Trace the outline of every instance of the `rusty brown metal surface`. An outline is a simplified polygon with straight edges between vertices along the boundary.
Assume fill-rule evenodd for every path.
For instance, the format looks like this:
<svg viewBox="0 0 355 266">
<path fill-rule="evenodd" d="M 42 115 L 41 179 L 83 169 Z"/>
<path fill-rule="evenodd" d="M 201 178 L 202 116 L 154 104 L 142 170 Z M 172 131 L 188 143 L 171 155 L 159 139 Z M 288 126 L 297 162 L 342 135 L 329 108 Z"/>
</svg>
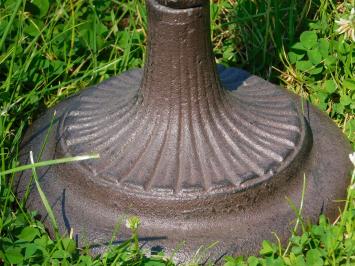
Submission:
<svg viewBox="0 0 355 266">
<path fill-rule="evenodd" d="M 304 174 L 307 178 L 303 215 L 315 222 L 322 211 L 333 218 L 339 205 L 333 200 L 343 199 L 348 181 L 350 146 L 332 121 L 323 114 L 306 103 L 301 103 L 298 97 L 262 79 L 238 69 L 215 66 L 210 38 L 208 1 L 193 1 L 147 0 L 149 36 L 145 70 L 132 70 L 86 90 L 55 107 L 57 118 L 53 125 L 42 160 L 72 156 L 94 152 L 101 154 L 101 159 L 39 169 L 41 183 L 57 215 L 62 231 L 74 228 L 80 243 L 85 243 L 85 236 L 92 243 L 105 243 L 111 239 L 114 226 L 122 215 L 138 215 L 142 218 L 141 236 L 147 247 L 154 249 L 161 247 L 171 254 L 183 240 L 187 242 L 177 252 L 176 261 L 188 260 L 200 246 L 216 241 L 221 242 L 208 253 L 214 260 L 225 254 L 250 254 L 255 252 L 263 239 L 272 239 L 272 232 L 277 232 L 283 241 L 288 237 L 295 215 L 284 197 L 290 197 L 296 204 L 300 202 Z M 50 109 L 28 131 L 23 142 L 23 163 L 31 149 L 37 156 L 53 115 Z M 28 204 L 45 216 L 39 197 L 33 188 Z M 27 183 L 30 173 L 25 172 L 19 180 L 19 195 Z M 118 239 L 124 239 L 129 233 L 122 229 Z"/>
<path fill-rule="evenodd" d="M 169 7 L 176 9 L 186 9 L 191 8 L 200 7 L 204 5 L 208 5 L 209 4 L 209 0 L 157 0 L 157 3 L 164 6 Z"/>
</svg>

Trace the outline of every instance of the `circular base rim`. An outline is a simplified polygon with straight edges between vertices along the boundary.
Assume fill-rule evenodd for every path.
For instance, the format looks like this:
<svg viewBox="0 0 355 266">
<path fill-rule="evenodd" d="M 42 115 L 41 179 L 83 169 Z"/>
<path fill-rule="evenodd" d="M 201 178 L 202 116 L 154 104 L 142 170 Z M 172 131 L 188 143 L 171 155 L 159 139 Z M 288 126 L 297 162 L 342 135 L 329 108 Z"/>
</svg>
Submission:
<svg viewBox="0 0 355 266">
<path fill-rule="evenodd" d="M 141 217 L 140 238 L 145 247 L 154 250 L 161 248 L 169 255 L 175 254 L 174 259 L 179 262 L 188 261 L 202 245 L 207 246 L 216 241 L 220 242 L 212 249 L 206 251 L 205 255 L 214 261 L 225 255 L 255 254 L 264 240 L 274 240 L 273 231 L 277 234 L 282 241 L 286 241 L 289 236 L 296 216 L 285 198 L 287 198 L 297 206 L 303 201 L 302 214 L 306 221 L 317 222 L 319 216 L 322 212 L 331 218 L 335 218 L 339 207 L 343 205 L 335 201 L 345 198 L 346 188 L 349 183 L 348 175 L 352 167 L 347 155 L 352 151 L 350 145 L 342 133 L 327 116 L 297 96 L 290 93 L 290 97 L 299 105 L 303 105 L 304 115 L 313 137 L 313 146 L 307 158 L 303 161 L 297 162 L 303 170 L 288 180 L 288 184 L 280 188 L 272 196 L 260 201 L 256 201 L 253 207 L 237 206 L 235 210 L 220 217 L 196 217 L 187 213 L 181 217 L 164 219 L 160 217 Z M 99 252 L 106 248 L 102 244 L 110 242 L 115 225 L 123 218 L 136 213 L 130 213 L 130 203 L 123 207 L 114 203 L 106 202 L 99 202 L 94 199 L 87 200 L 86 190 L 80 180 L 69 185 L 62 177 L 63 171 L 70 172 L 75 177 L 75 171 L 69 164 L 64 167 L 49 167 L 38 169 L 41 185 L 51 204 L 62 232 L 68 232 L 72 227 L 81 246 L 86 243 L 94 244 L 93 249 Z M 53 117 L 54 110 L 50 110 L 40 118 L 28 131 L 23 142 L 22 157 L 22 163 L 28 162 L 28 156 L 30 149 L 37 155 Z M 37 192 L 33 186 L 28 202 L 29 209 L 38 211 L 43 217 L 46 224 L 50 227 L 48 217 Z M 48 140 L 48 147 L 43 154 L 41 160 L 53 159 L 57 142 L 56 129 L 59 119 L 55 119 Z M 31 174 L 28 170 L 18 177 L 17 191 L 20 196 L 26 188 Z M 71 99 L 63 102 L 56 107 L 57 117 L 62 116 Z M 131 233 L 125 228 L 121 227 L 117 240 L 127 239 Z M 304 175 L 306 180 L 304 197 L 302 197 Z"/>
</svg>

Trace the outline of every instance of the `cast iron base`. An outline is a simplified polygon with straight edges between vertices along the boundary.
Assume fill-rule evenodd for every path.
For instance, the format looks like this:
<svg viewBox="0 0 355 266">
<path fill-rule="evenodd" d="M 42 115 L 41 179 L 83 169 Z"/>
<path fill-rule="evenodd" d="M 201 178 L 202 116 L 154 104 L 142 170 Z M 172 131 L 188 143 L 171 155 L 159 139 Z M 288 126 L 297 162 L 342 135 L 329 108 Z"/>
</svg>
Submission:
<svg viewBox="0 0 355 266">
<path fill-rule="evenodd" d="M 275 240 L 273 231 L 284 241 L 289 237 L 295 216 L 286 199 L 287 197 L 298 207 L 301 201 L 303 179 L 306 175 L 306 190 L 302 214 L 306 220 L 316 222 L 320 214 L 324 213 L 331 218 L 335 218 L 342 203 L 334 201 L 344 199 L 351 165 L 348 158 L 351 148 L 341 132 L 327 116 L 305 102 L 301 103 L 298 97 L 243 71 L 235 69 L 225 69 L 219 65 L 219 72 L 223 86 L 233 91 L 229 97 L 242 98 L 255 88 L 263 87 L 253 95 L 255 101 L 261 103 L 256 109 L 265 104 L 269 90 L 275 99 L 286 96 L 297 108 L 301 118 L 298 127 L 303 130 L 298 137 L 288 137 L 295 141 L 294 150 L 285 155 L 281 164 L 265 170 L 265 175 L 249 177 L 236 172 L 236 184 L 222 183 L 221 190 L 209 187 L 190 191 L 178 190 L 170 184 L 171 191 L 160 190 L 159 184 L 146 186 L 142 180 L 138 180 L 138 185 L 123 182 L 114 175 L 120 172 L 118 159 L 101 153 L 101 159 L 97 161 L 69 164 L 38 169 L 41 185 L 53 208 L 62 232 L 68 232 L 72 227 L 80 245 L 91 244 L 100 252 L 111 239 L 115 225 L 124 217 L 131 215 L 139 215 L 142 222 L 140 229 L 141 243 L 147 248 L 154 250 L 164 249 L 168 255 L 175 253 L 175 261 L 185 261 L 191 258 L 201 245 L 207 246 L 215 241 L 219 241 L 218 245 L 207 252 L 206 256 L 215 261 L 225 254 L 256 254 L 263 239 Z M 29 151 L 33 151 L 35 158 L 39 154 L 55 110 L 57 114 L 44 150 L 41 161 L 93 152 L 98 145 L 112 143 L 99 151 L 103 153 L 108 152 L 116 140 L 107 139 L 101 142 L 94 138 L 93 150 L 87 150 L 87 143 L 72 150 L 64 148 L 78 145 L 70 142 L 70 130 L 76 130 L 76 122 L 85 141 L 85 129 L 90 137 L 90 130 L 95 129 L 95 112 L 100 114 L 100 107 L 109 109 L 114 94 L 118 97 L 135 97 L 142 77 L 142 70 L 133 70 L 95 87 L 85 90 L 81 95 L 68 99 L 39 118 L 28 131 L 23 142 L 22 163 L 28 163 Z M 96 104 L 90 106 L 94 119 L 82 117 L 77 120 L 68 120 L 69 111 L 77 108 L 83 102 L 91 102 Z M 39 212 L 49 226 L 48 218 L 34 186 L 28 201 L 28 207 Z M 22 174 L 18 183 L 18 191 L 20 195 L 26 187 L 31 173 L 29 171 Z M 246 150 L 241 152 L 253 163 L 253 155 L 256 163 L 259 158 L 258 153 Z M 115 128 L 108 122 L 102 124 L 104 118 L 99 116 L 97 127 L 103 129 L 102 137 L 106 128 Z M 117 237 L 117 241 L 125 240 L 130 234 L 123 225 Z M 113 112 L 107 111 L 107 122 L 117 114 Z M 111 165 L 114 173 L 102 168 L 107 164 Z M 142 131 L 134 134 L 141 134 L 143 146 L 146 132 Z M 273 121 L 269 127 L 280 125 L 282 130 L 282 123 Z M 80 125 L 85 119 L 89 120 L 89 127 Z M 262 153 L 266 148 L 260 147 L 260 158 L 267 158 Z M 264 112 L 260 111 L 261 116 L 270 114 L 269 109 Z M 202 155 L 216 159 L 212 153 Z M 222 173 L 222 180 L 230 180 Z M 145 172 L 144 165 L 137 170 Z M 139 136 L 133 134 L 132 137 L 139 140 Z M 81 140 L 76 134 L 74 140 Z M 73 115 L 81 116 L 79 111 Z M 131 182 L 136 177 L 131 176 Z M 241 155 L 240 160 L 246 159 Z M 149 122 L 146 126 L 149 131 Z"/>
</svg>

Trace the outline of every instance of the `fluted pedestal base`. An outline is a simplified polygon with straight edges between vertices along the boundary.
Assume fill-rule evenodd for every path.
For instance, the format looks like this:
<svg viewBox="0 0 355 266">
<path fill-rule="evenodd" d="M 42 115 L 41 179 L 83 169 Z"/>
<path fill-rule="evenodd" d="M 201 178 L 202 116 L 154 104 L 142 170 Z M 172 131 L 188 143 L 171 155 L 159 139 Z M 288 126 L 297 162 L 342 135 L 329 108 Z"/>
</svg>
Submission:
<svg viewBox="0 0 355 266">
<path fill-rule="evenodd" d="M 93 152 L 100 153 L 101 159 L 38 169 L 41 185 L 49 200 L 63 232 L 73 229 L 80 243 L 104 244 L 110 241 L 115 224 L 123 217 L 129 215 L 139 215 L 142 221 L 140 235 L 142 244 L 154 250 L 162 248 L 169 254 L 176 252 L 176 261 L 183 261 L 192 257 L 199 247 L 219 241 L 218 245 L 206 254 L 215 260 L 224 255 L 256 253 L 263 239 L 273 239 L 273 231 L 284 241 L 289 237 L 295 215 L 285 197 L 289 197 L 298 207 L 301 200 L 304 175 L 306 176 L 303 215 L 306 220 L 316 222 L 321 212 L 333 218 L 337 215 L 339 205 L 334 201 L 344 199 L 351 165 L 347 156 L 350 151 L 350 146 L 342 134 L 330 119 L 306 102 L 301 103 L 298 97 L 257 77 L 236 69 L 225 69 L 219 66 L 219 75 L 223 86 L 233 91 L 222 93 L 223 102 L 203 100 L 206 95 L 195 95 L 192 99 L 202 99 L 196 102 L 179 102 L 183 108 L 176 106 L 167 109 L 144 105 L 138 92 L 142 76 L 142 70 L 133 70 L 87 90 L 50 110 L 34 123 L 27 133 L 23 142 L 23 163 L 27 163 L 30 150 L 38 157 L 55 109 L 58 115 L 53 125 L 41 161 Z M 37 192 L 33 187 L 28 203 L 30 209 L 39 211 L 42 217 L 47 217 Z M 26 188 L 31 172 L 24 172 L 19 179 L 18 189 L 19 195 Z M 130 234 L 122 226 L 116 241 L 124 240 Z"/>
</svg>

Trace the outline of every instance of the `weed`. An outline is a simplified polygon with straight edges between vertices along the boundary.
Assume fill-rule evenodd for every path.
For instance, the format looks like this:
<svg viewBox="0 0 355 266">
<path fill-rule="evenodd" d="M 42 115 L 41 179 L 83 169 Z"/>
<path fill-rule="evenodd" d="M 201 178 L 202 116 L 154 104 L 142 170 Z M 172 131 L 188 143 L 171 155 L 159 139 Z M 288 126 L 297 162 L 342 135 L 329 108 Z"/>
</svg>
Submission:
<svg viewBox="0 0 355 266">
<path fill-rule="evenodd" d="M 351 13 L 352 8 L 348 5 L 342 5 L 342 13 L 339 13 L 339 6 L 327 5 L 327 12 L 320 13 L 320 17 L 309 24 L 308 29 L 300 35 L 299 41 L 292 45 L 286 57 L 285 55 L 286 70 L 282 77 L 287 87 L 306 97 L 314 104 L 324 111 L 328 112 L 330 116 L 341 125 L 351 141 L 355 141 L 355 80 L 355 43 L 351 40 L 347 40 L 345 35 L 339 33 L 335 22 L 338 17 L 347 16 Z"/>
</svg>

